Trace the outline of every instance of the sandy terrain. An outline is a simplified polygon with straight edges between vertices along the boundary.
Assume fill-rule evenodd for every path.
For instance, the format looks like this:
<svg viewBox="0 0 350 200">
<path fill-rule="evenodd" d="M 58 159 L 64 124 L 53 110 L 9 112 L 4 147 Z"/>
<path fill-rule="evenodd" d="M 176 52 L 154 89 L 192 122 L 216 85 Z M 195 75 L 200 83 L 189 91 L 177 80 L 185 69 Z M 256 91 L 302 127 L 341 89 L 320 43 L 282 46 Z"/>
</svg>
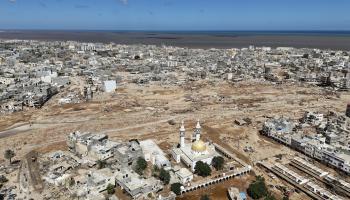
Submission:
<svg viewBox="0 0 350 200">
<path fill-rule="evenodd" d="M 259 160 L 281 154 L 295 154 L 289 148 L 285 147 L 259 135 L 258 131 L 268 116 L 283 115 L 296 119 L 301 117 L 305 110 L 324 111 L 331 110 L 344 112 L 346 104 L 350 99 L 349 93 L 341 93 L 338 97 L 330 95 L 321 88 L 313 88 L 304 86 L 282 85 L 274 85 L 262 83 L 253 84 L 244 82 L 233 85 L 224 82 L 216 85 L 212 85 L 205 82 L 198 82 L 190 87 L 149 85 L 143 86 L 132 84 L 119 88 L 117 94 L 97 95 L 100 99 L 89 102 L 62 106 L 56 105 L 57 97 L 52 98 L 42 109 L 25 112 L 17 113 L 0 118 L 0 153 L 9 147 L 16 151 L 16 159 L 21 159 L 23 155 L 33 149 L 37 149 L 41 152 L 47 152 L 59 149 L 65 149 L 65 138 L 68 133 L 75 130 L 86 131 L 96 131 L 106 133 L 113 140 L 127 140 L 133 138 L 141 139 L 152 138 L 165 150 L 177 143 L 179 123 L 185 118 L 186 135 L 188 138 L 193 131 L 197 119 L 201 120 L 203 131 L 203 137 L 219 143 L 234 152 L 241 159 L 252 164 Z M 214 187 L 220 188 L 214 192 L 217 199 L 224 199 L 224 189 L 230 186 L 241 185 L 240 180 L 234 180 Z M 241 119 L 247 117 L 252 120 L 252 125 L 239 126 L 234 124 L 234 119 Z M 244 147 L 252 147 L 254 152 L 244 152 Z M 191 199 L 194 194 L 190 193 L 180 199 Z M 300 194 L 292 195 L 292 199 L 301 199 Z M 0 158 L 0 163 L 5 162 L 2 152 Z M 173 120 L 177 123 L 171 126 L 168 120 Z M 265 173 L 257 167 L 256 173 Z M 275 184 L 285 184 L 274 179 Z M 249 175 L 246 179 L 253 179 Z"/>
</svg>

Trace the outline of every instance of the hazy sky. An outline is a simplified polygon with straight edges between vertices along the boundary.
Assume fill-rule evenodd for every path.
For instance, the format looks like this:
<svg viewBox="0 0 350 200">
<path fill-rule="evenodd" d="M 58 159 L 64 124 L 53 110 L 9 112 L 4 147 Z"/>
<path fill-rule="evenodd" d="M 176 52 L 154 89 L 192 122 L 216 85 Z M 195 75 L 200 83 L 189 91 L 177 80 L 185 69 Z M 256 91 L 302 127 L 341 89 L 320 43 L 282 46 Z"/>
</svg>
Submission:
<svg viewBox="0 0 350 200">
<path fill-rule="evenodd" d="M 127 30 L 350 30 L 350 0 L 0 0 L 0 29 L 54 29 Z"/>
</svg>

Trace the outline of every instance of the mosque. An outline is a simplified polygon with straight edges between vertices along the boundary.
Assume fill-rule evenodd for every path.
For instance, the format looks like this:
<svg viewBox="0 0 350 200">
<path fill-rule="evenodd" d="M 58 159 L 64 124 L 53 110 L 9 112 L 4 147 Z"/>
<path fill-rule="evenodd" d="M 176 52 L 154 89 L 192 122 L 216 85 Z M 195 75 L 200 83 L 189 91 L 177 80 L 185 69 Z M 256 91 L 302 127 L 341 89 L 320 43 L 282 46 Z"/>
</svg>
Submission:
<svg viewBox="0 0 350 200">
<path fill-rule="evenodd" d="M 177 163 L 180 163 L 181 161 L 186 165 L 193 171 L 195 171 L 194 169 L 198 161 L 201 161 L 208 164 L 209 165 L 211 165 L 212 160 L 215 156 L 219 156 L 219 155 L 215 150 L 215 146 L 207 142 L 204 142 L 200 139 L 201 135 L 201 127 L 198 119 L 195 129 L 194 133 L 191 139 L 191 143 L 185 143 L 185 129 L 183 120 L 180 128 L 179 135 L 179 145 L 171 150 L 171 153 L 174 159 Z"/>
</svg>

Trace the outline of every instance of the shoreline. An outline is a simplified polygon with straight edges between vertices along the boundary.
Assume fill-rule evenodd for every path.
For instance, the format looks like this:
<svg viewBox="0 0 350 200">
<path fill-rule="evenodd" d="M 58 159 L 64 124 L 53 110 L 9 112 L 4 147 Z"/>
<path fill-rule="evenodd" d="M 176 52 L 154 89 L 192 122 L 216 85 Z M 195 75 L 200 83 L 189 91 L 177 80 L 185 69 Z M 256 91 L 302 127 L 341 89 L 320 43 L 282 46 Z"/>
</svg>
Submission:
<svg viewBox="0 0 350 200">
<path fill-rule="evenodd" d="M 250 45 L 259 46 L 280 47 L 311 48 L 350 51 L 350 36 L 346 35 L 338 35 L 336 34 L 332 36 L 324 35 L 315 35 L 301 34 L 292 35 L 253 34 L 240 35 L 238 34 L 224 34 L 220 32 L 212 32 L 212 34 L 208 34 L 204 33 L 200 34 L 190 33 L 173 33 L 151 32 L 120 32 L 88 31 L 27 31 L 8 31 L 0 32 L 0 39 L 7 40 L 13 39 L 26 40 L 53 41 L 73 41 L 82 42 L 105 43 L 112 43 L 130 45 L 136 44 L 155 45 L 159 46 L 161 45 L 194 48 L 200 48 L 204 49 L 215 48 L 219 49 L 240 48 L 248 47 Z"/>
</svg>

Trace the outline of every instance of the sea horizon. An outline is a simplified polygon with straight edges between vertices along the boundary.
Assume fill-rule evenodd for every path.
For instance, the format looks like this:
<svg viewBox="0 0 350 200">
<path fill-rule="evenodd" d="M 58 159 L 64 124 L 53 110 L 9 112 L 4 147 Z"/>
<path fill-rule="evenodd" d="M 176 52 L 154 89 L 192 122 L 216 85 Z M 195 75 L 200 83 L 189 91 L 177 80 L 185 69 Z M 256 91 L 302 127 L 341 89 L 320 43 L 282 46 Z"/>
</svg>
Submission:
<svg viewBox="0 0 350 200">
<path fill-rule="evenodd" d="M 134 44 L 157 45 L 162 45 L 195 48 L 240 48 L 247 47 L 251 45 L 258 46 L 278 47 L 285 46 L 299 48 L 312 48 L 336 50 L 343 50 L 350 51 L 350 30 L 284 30 L 224 30 L 64 30 L 16 29 L 2 29 L 0 32 L 0 39 L 40 40 L 49 41 L 75 41 L 82 42 L 113 43 L 130 45 Z"/>
</svg>

